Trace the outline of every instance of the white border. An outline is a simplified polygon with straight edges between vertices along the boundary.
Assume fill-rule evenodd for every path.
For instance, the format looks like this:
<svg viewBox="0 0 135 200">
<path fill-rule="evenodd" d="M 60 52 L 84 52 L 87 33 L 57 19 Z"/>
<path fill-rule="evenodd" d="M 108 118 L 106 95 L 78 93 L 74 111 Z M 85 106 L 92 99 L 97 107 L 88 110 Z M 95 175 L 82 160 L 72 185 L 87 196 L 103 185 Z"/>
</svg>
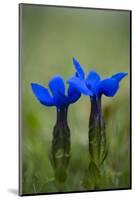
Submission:
<svg viewBox="0 0 135 200">
<path fill-rule="evenodd" d="M 134 56 L 135 42 L 134 36 L 135 34 L 135 26 L 134 22 L 135 16 L 135 9 L 134 0 L 32 0 L 27 1 L 9 0 L 3 0 L 0 4 L 0 71 L 0 95 L 0 128 L 1 126 L 0 134 L 0 200 L 8 199 L 13 200 L 21 198 L 14 194 L 17 189 L 18 185 L 18 3 L 31 3 L 59 5 L 63 5 L 84 7 L 107 8 L 124 9 L 128 9 L 133 10 L 132 16 L 133 26 L 133 36 L 132 40 L 133 44 L 133 54 Z M 135 179 L 134 181 L 135 174 L 134 170 L 135 166 L 135 160 L 133 156 L 133 190 L 123 191 L 101 192 L 97 192 L 60 195 L 37 196 L 25 197 L 31 199 L 43 199 L 43 198 L 59 200 L 66 199 L 71 199 L 85 198 L 86 200 L 90 198 L 93 199 L 123 199 L 134 199 L 135 191 Z M 134 62 L 134 58 L 133 56 L 132 69 L 132 75 L 135 75 Z M 134 133 L 135 127 L 135 123 L 133 123 L 133 131 L 132 140 L 134 143 L 135 139 Z M 132 155 L 135 155 L 135 145 L 133 145 L 133 150 Z M 133 102 L 135 102 L 135 93 L 133 89 Z M 133 111 L 135 110 L 135 106 L 133 104 Z M 134 79 L 133 77 L 133 88 L 134 86 Z M 133 118 L 134 120 L 134 113 Z"/>
</svg>

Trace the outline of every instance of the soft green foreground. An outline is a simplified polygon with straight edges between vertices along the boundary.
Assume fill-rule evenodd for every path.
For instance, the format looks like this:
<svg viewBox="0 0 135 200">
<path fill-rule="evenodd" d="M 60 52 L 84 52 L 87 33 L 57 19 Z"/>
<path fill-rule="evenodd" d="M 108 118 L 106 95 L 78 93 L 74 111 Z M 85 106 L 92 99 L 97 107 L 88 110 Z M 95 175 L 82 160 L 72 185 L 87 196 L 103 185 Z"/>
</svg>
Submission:
<svg viewBox="0 0 135 200">
<path fill-rule="evenodd" d="M 84 67 L 86 72 L 92 69 L 96 70 L 103 78 L 118 72 L 123 71 L 130 73 L 129 53 L 130 47 L 129 43 L 130 39 L 129 24 L 129 12 L 102 11 L 74 9 L 37 7 L 23 6 L 22 19 L 22 54 L 21 73 L 22 95 L 22 102 L 21 106 L 22 110 L 22 162 L 23 164 L 22 187 L 23 194 L 54 192 L 59 192 L 54 181 L 54 176 L 52 167 L 50 163 L 49 157 L 51 145 L 53 127 L 56 119 L 56 111 L 54 107 L 49 108 L 45 107 L 38 102 L 32 93 L 30 83 L 34 82 L 42 84 L 46 86 L 48 81 L 53 75 L 58 74 L 62 75 L 65 80 L 74 73 L 72 61 L 72 57 L 76 57 Z M 104 164 L 103 175 L 99 189 L 130 188 L 130 93 L 129 82 L 130 74 L 121 83 L 120 89 L 114 98 L 103 97 L 102 102 L 104 110 L 106 123 L 106 130 L 109 146 L 109 152 L 106 160 Z M 71 132 L 71 158 L 70 162 L 67 182 L 63 186 L 61 191 L 74 191 L 87 190 L 90 188 L 84 188 L 82 184 L 83 179 L 88 176 L 87 168 L 89 163 L 88 144 L 88 120 L 90 112 L 90 105 L 88 97 L 82 96 L 78 102 L 70 106 L 68 115 L 68 119 Z"/>
</svg>

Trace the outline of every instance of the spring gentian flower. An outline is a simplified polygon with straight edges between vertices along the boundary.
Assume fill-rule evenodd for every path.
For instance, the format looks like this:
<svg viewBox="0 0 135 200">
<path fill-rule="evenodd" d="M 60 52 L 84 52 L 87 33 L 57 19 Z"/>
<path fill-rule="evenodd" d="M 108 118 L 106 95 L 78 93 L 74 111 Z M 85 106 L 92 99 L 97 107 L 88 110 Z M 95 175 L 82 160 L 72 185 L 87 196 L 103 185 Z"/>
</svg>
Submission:
<svg viewBox="0 0 135 200">
<path fill-rule="evenodd" d="M 73 63 L 76 70 L 76 76 L 71 77 L 68 81 L 69 84 L 73 86 L 79 91 L 83 94 L 93 97 L 100 98 L 103 93 L 105 96 L 112 97 L 115 95 L 119 88 L 119 84 L 122 79 L 128 74 L 124 72 L 122 72 L 118 73 L 108 78 L 101 80 L 100 75 L 96 72 L 93 70 L 91 70 L 88 74 L 86 78 L 85 79 L 85 74 L 83 69 L 77 60 L 73 58 Z"/>
<path fill-rule="evenodd" d="M 60 182 L 64 182 L 66 179 L 66 168 L 67 168 L 70 156 L 70 130 L 68 126 L 67 119 L 67 113 L 69 105 L 75 102 L 80 98 L 81 94 L 79 91 L 74 88 L 71 84 L 68 88 L 67 95 L 65 93 L 65 87 L 64 82 L 61 76 L 57 75 L 50 80 L 48 85 L 50 89 L 51 93 L 50 93 L 48 89 L 36 83 L 31 83 L 32 90 L 34 94 L 41 104 L 42 104 L 48 107 L 52 106 L 56 106 L 57 112 L 57 118 L 56 123 L 54 127 L 53 134 L 52 147 L 51 162 L 54 168 L 55 172 L 55 176 L 56 180 Z"/>
<path fill-rule="evenodd" d="M 118 91 L 121 80 L 128 74 L 124 72 L 120 72 L 115 74 L 108 78 L 101 80 L 100 76 L 98 73 L 93 70 L 89 72 L 86 78 L 85 79 L 85 74 L 83 69 L 79 62 L 75 59 L 73 59 L 73 63 L 76 70 L 76 76 L 69 78 L 67 82 L 74 87 L 80 92 L 85 95 L 87 95 L 90 97 L 91 105 L 91 111 L 89 121 L 89 148 L 90 158 L 91 160 L 89 168 L 93 168 L 93 162 L 98 168 L 104 160 L 107 154 L 107 145 L 105 131 L 105 124 L 102 112 L 101 100 L 101 96 L 104 95 L 109 97 L 113 97 L 116 93 Z"/>
<path fill-rule="evenodd" d="M 70 103 L 71 104 L 77 101 L 80 97 L 81 93 L 77 90 L 71 85 L 68 89 L 67 96 L 65 93 L 65 87 L 64 82 L 61 76 L 57 75 L 56 74 L 49 82 L 49 84 L 48 84 L 52 94 L 50 94 L 49 90 L 46 88 L 36 83 L 33 83 L 31 84 L 32 90 L 36 97 L 40 102 L 42 104 L 46 106 L 56 106 L 58 110 L 63 109 L 61 108 L 68 107 Z"/>
</svg>

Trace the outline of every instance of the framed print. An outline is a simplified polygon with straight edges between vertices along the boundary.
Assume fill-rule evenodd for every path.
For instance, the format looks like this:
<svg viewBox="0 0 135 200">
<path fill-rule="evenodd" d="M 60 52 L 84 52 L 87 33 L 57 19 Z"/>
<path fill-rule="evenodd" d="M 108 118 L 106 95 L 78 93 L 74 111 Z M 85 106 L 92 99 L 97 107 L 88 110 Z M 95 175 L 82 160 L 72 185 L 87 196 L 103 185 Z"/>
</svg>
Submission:
<svg viewBox="0 0 135 200">
<path fill-rule="evenodd" d="M 19 159 L 19 195 L 26 195 L 51 194 L 58 193 L 85 192 L 109 190 L 131 189 L 131 10 L 122 10 L 91 8 L 69 7 L 29 4 L 19 4 L 19 59 L 20 93 L 19 97 L 20 103 Z"/>
</svg>

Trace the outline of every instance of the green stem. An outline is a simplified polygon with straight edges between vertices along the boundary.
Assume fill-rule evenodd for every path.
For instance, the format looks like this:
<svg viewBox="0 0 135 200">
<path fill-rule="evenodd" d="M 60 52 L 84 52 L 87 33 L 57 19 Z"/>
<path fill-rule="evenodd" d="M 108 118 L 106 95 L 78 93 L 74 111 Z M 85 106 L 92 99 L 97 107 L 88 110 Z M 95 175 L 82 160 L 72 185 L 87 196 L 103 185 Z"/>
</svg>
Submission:
<svg viewBox="0 0 135 200">
<path fill-rule="evenodd" d="M 91 97 L 91 112 L 89 122 L 89 151 L 91 160 L 99 167 L 102 163 L 105 158 L 106 153 L 107 151 L 106 142 L 105 125 L 104 118 L 103 118 L 101 102 L 101 97 Z"/>
<path fill-rule="evenodd" d="M 67 113 L 68 109 L 67 107 L 63 107 L 65 108 L 57 109 L 57 118 L 56 123 L 54 127 L 53 133 L 52 148 L 52 159 L 53 165 L 55 172 L 55 177 L 58 182 L 63 182 L 65 181 L 67 176 L 66 169 L 67 169 L 70 157 L 70 130 L 68 126 L 67 119 Z"/>
</svg>

